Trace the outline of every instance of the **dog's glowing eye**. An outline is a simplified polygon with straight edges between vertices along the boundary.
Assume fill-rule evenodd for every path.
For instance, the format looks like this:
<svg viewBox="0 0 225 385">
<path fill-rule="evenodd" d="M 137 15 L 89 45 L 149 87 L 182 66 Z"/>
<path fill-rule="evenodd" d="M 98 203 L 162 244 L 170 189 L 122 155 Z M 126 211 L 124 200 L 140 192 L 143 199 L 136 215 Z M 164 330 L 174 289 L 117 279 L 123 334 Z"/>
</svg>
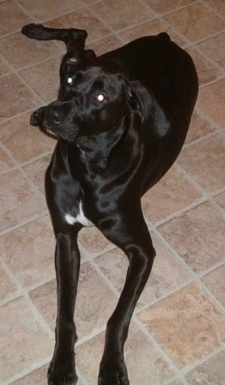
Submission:
<svg viewBox="0 0 225 385">
<path fill-rule="evenodd" d="M 72 85 L 73 81 L 73 78 L 72 77 L 68 77 L 67 79 L 67 83 L 71 85 Z"/>
<path fill-rule="evenodd" d="M 101 103 L 105 101 L 106 100 L 104 95 L 102 94 L 98 94 L 96 97 L 97 101 Z"/>
</svg>

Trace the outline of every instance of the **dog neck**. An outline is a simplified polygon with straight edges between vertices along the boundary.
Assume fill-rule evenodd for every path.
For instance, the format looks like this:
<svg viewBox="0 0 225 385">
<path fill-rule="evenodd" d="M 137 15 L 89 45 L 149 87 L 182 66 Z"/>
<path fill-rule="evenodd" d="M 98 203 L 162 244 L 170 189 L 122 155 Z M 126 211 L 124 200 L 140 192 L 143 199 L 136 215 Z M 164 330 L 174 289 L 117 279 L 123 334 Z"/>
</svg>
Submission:
<svg viewBox="0 0 225 385">
<path fill-rule="evenodd" d="M 105 169 L 109 160 L 111 153 L 129 138 L 131 124 L 129 116 L 125 116 L 120 125 L 115 127 L 109 131 L 99 133 L 95 135 L 88 137 L 82 137 L 78 138 L 76 142 L 76 146 L 80 154 L 80 158 L 91 167 L 97 168 L 96 167 Z"/>
</svg>

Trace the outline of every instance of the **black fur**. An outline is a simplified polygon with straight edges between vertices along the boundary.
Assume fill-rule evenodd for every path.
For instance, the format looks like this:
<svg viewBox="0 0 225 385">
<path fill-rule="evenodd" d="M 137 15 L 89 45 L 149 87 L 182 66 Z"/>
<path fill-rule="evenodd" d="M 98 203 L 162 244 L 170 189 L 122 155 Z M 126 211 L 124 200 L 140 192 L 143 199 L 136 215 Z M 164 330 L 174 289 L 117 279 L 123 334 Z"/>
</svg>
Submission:
<svg viewBox="0 0 225 385">
<path fill-rule="evenodd" d="M 46 197 L 53 224 L 56 240 L 55 260 L 58 292 L 58 310 L 56 328 L 56 342 L 54 354 L 49 368 L 48 379 L 50 385 L 68 385 L 75 384 L 77 380 L 74 362 L 74 345 L 77 339 L 75 325 L 73 320 L 80 261 L 80 256 L 77 244 L 77 236 L 82 227 L 92 223 L 112 242 L 124 251 L 129 260 L 129 267 L 123 289 L 116 308 L 107 324 L 105 346 L 99 372 L 98 385 L 128 385 L 129 381 L 124 360 L 123 347 L 127 337 L 129 324 L 134 308 L 150 274 L 155 254 L 150 235 L 141 210 L 141 196 L 161 178 L 175 161 L 181 149 L 185 139 L 198 92 L 198 81 L 193 61 L 187 53 L 172 42 L 166 33 L 140 38 L 118 49 L 97 57 L 93 51 L 85 49 L 86 31 L 73 29 L 50 29 L 40 25 L 31 24 L 24 27 L 22 31 L 28 37 L 40 40 L 58 39 L 64 41 L 68 49 L 62 60 L 60 71 L 60 87 L 58 99 L 46 107 L 42 107 L 32 114 L 30 123 L 57 137 L 58 141 L 49 167 L 46 173 Z"/>
</svg>

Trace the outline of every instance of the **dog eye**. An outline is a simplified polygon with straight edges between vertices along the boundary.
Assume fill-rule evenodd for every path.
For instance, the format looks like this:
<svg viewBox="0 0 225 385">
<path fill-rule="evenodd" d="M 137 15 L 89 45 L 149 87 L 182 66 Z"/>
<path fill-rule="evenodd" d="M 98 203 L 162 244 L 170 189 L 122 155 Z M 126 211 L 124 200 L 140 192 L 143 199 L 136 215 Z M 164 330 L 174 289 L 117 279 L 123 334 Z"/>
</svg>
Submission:
<svg viewBox="0 0 225 385">
<path fill-rule="evenodd" d="M 106 99 L 105 95 L 104 95 L 100 93 L 101 94 L 97 94 L 96 96 L 96 100 L 100 103 L 104 103 L 106 100 Z"/>
<path fill-rule="evenodd" d="M 67 79 L 67 83 L 70 85 L 72 85 L 73 81 L 73 78 L 72 77 L 68 77 Z"/>
</svg>

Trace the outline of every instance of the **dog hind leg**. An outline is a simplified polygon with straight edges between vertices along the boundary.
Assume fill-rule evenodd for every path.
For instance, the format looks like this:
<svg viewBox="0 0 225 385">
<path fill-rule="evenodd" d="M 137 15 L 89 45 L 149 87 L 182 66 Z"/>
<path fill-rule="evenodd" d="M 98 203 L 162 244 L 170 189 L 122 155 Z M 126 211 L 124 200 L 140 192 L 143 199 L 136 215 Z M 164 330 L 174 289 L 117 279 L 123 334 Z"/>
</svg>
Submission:
<svg viewBox="0 0 225 385">
<path fill-rule="evenodd" d="M 59 40 L 64 42 L 68 46 L 72 44 L 76 44 L 77 49 L 83 50 L 85 45 L 85 41 L 87 37 L 87 33 L 85 30 L 72 28 L 68 29 L 62 29 L 48 28 L 40 24 L 31 23 L 23 27 L 21 32 L 26 36 L 32 39 L 39 40 Z"/>
</svg>

